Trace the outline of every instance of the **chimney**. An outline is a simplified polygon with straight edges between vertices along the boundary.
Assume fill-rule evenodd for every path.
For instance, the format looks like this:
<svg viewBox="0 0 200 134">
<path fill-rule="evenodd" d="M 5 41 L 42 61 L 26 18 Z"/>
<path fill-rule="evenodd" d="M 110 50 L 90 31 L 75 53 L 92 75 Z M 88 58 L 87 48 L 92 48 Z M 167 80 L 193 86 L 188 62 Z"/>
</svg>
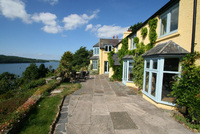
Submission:
<svg viewBox="0 0 200 134">
<path fill-rule="evenodd" d="M 132 29 L 130 28 L 128 28 L 127 32 L 132 32 Z"/>
<path fill-rule="evenodd" d="M 113 36 L 113 39 L 115 39 L 115 36 Z"/>
<path fill-rule="evenodd" d="M 118 40 L 118 36 L 116 36 L 117 38 Z"/>
</svg>

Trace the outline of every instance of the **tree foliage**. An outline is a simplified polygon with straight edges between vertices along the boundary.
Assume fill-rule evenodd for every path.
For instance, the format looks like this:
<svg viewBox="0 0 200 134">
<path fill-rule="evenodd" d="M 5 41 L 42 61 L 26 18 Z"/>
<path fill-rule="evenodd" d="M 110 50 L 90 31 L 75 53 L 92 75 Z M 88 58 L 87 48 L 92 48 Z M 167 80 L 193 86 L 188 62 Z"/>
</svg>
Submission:
<svg viewBox="0 0 200 134">
<path fill-rule="evenodd" d="M 170 93 L 175 97 L 176 97 L 176 103 L 177 105 L 186 106 L 188 114 L 187 116 L 189 117 L 190 121 L 193 121 L 193 123 L 200 123 L 200 83 L 200 66 L 196 66 L 195 64 L 195 60 L 199 58 L 200 58 L 200 53 L 194 52 L 196 53 L 191 53 L 187 55 L 183 58 L 182 65 L 182 70 L 181 77 L 178 77 L 176 82 L 174 83 L 172 89 L 174 90 Z"/>
<path fill-rule="evenodd" d="M 0 77 L 0 94 L 2 94 L 11 90 L 15 89 L 16 85 L 17 85 L 16 80 L 16 75 L 15 75 L 11 73 L 5 72 L 1 74 Z"/>
<path fill-rule="evenodd" d="M 85 48 L 87 47 L 83 47 L 81 46 L 73 55 L 73 60 L 71 62 L 74 70 L 79 70 L 84 67 L 87 67 L 90 63 L 90 59 L 88 59 L 92 56 L 92 52 L 90 49 L 90 51 Z"/>
<path fill-rule="evenodd" d="M 137 24 L 131 26 L 130 29 L 132 30 L 132 34 L 133 33 L 137 32 L 138 28 L 140 28 L 141 27 L 143 23 L 142 22 L 138 22 Z"/>
<path fill-rule="evenodd" d="M 26 68 L 25 72 L 23 72 L 22 76 L 25 81 L 30 82 L 32 80 L 40 79 L 39 78 L 39 70 L 35 63 L 31 63 L 29 67 Z"/>
<path fill-rule="evenodd" d="M 73 54 L 69 51 L 68 51 L 66 52 L 65 52 L 61 58 L 60 63 L 58 69 L 58 70 L 61 74 L 63 77 L 65 74 L 66 72 L 69 76 L 69 74 L 72 70 L 72 64 L 71 63 L 73 58 Z"/>
</svg>

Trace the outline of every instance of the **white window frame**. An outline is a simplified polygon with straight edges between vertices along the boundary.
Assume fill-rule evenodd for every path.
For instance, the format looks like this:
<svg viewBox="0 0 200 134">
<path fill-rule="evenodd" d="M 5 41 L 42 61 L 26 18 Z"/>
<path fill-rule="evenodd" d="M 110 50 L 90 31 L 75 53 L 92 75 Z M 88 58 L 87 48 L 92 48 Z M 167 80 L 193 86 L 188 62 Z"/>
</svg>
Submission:
<svg viewBox="0 0 200 134">
<path fill-rule="evenodd" d="M 132 37 L 131 35 L 130 41 L 131 39 L 130 44 L 130 50 L 132 50 L 136 49 L 136 43 L 134 43 L 134 39 L 136 36 L 136 35 L 135 33 Z"/>
<path fill-rule="evenodd" d="M 159 24 L 160 22 L 159 27 L 159 38 L 161 38 L 168 35 L 172 34 L 178 31 L 178 26 L 176 30 L 170 31 L 170 27 L 171 23 L 170 24 L 171 20 L 171 10 L 176 9 L 174 8 L 178 8 L 179 11 L 179 3 L 178 3 L 172 7 L 165 12 L 161 15 L 160 14 L 159 20 Z M 166 29 L 166 33 L 162 35 L 161 36 L 161 31 L 162 19 L 165 15 L 167 18 L 167 24 L 165 25 L 167 25 Z M 178 17 L 179 18 L 179 15 L 178 13 Z M 180 20 L 178 19 L 178 21 Z"/>
<path fill-rule="evenodd" d="M 113 48 L 112 45 L 105 45 L 104 47 L 104 51 L 107 52 L 108 52 L 112 51 Z M 111 50 L 109 51 L 109 47 L 111 47 Z M 106 49 L 107 46 L 107 51 Z"/>
<path fill-rule="evenodd" d="M 158 58 L 145 58 L 144 66 L 144 70 L 143 85 L 143 92 L 142 90 L 143 94 L 144 94 L 149 97 L 153 100 L 157 102 L 158 103 L 164 104 L 172 106 L 176 106 L 174 105 L 176 104 L 164 101 L 162 101 L 162 91 L 163 79 L 164 73 L 176 74 L 180 76 L 181 67 L 180 66 L 180 61 L 179 64 L 179 70 L 177 71 L 164 71 L 164 68 L 165 58 L 181 58 L 179 57 L 160 57 Z M 148 82 L 148 92 L 145 91 L 146 81 L 146 73 L 149 72 L 149 78 L 152 78 L 152 73 L 156 73 L 157 74 L 156 83 L 156 88 L 155 86 L 156 90 L 155 95 L 154 97 L 151 93 L 151 89 L 152 79 L 149 79 Z M 153 69 L 153 60 L 157 60 L 157 69 Z M 147 62 L 148 61 L 150 61 L 150 67 L 148 68 L 146 68 Z"/>
<path fill-rule="evenodd" d="M 99 55 L 99 47 L 93 47 L 93 55 Z"/>
</svg>

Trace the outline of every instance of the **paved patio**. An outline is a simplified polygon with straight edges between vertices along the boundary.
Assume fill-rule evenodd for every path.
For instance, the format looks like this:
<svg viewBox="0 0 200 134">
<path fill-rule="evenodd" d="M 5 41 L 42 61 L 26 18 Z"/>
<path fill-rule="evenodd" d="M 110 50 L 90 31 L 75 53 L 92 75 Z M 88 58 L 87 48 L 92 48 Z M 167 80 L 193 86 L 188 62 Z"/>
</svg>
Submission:
<svg viewBox="0 0 200 134">
<path fill-rule="evenodd" d="M 107 75 L 98 75 L 82 83 L 82 88 L 66 98 L 61 112 L 61 116 L 59 121 L 56 126 L 55 133 L 58 134 L 188 134 L 193 133 L 182 125 L 175 121 L 170 115 L 170 111 L 160 109 L 145 100 L 140 96 L 134 94 L 129 88 L 118 82 L 110 82 Z"/>
</svg>

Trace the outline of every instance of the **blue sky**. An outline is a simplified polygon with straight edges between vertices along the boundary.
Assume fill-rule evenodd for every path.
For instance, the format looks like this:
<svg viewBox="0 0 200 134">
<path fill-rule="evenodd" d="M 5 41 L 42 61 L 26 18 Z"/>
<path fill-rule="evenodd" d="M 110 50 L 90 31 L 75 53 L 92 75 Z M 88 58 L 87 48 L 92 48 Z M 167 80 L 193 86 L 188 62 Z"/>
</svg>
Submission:
<svg viewBox="0 0 200 134">
<path fill-rule="evenodd" d="M 74 52 L 82 46 L 84 46 L 88 49 L 92 49 L 92 46 L 98 42 L 99 38 L 112 38 L 114 34 L 122 38 L 122 34 L 132 25 L 138 22 L 143 22 L 147 19 L 170 0 L 0 0 L 0 54 L 43 59 L 54 59 L 59 60 L 65 51 L 69 51 Z"/>
</svg>

